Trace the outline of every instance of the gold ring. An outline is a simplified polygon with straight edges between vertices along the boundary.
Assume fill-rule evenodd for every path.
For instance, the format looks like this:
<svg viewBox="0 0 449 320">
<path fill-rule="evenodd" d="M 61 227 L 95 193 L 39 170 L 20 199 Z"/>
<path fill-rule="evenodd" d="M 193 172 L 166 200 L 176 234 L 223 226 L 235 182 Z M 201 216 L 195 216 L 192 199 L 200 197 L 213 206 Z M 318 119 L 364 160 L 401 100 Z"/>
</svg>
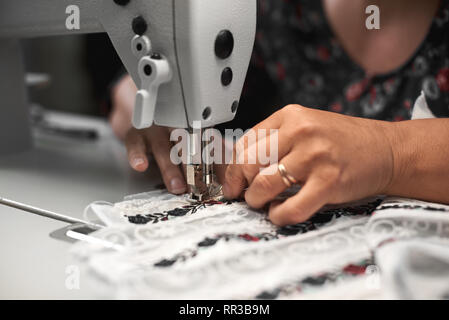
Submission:
<svg viewBox="0 0 449 320">
<path fill-rule="evenodd" d="M 284 165 L 283 164 L 279 164 L 278 167 L 278 169 L 283 180 L 287 187 L 290 188 L 292 185 L 297 184 L 297 180 L 291 175 L 288 173 Z"/>
</svg>

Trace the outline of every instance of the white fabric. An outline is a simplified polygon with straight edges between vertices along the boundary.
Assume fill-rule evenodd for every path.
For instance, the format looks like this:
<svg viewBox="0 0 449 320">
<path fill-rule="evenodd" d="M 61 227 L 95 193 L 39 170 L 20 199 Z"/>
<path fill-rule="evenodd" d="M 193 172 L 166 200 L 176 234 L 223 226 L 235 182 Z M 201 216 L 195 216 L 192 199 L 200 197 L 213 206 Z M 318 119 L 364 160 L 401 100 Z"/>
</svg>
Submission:
<svg viewBox="0 0 449 320">
<path fill-rule="evenodd" d="M 414 105 L 411 119 L 413 120 L 424 119 L 428 119 L 435 118 L 435 116 L 432 112 L 428 106 L 425 96 L 424 92 L 421 92 L 421 94 L 417 99 Z"/>
<path fill-rule="evenodd" d="M 380 249 L 377 253 L 377 259 L 382 266 L 384 285 L 387 289 L 388 298 L 397 299 L 449 299 L 449 241 L 433 239 L 419 240 L 414 239 L 396 243 L 390 245 Z"/>
<path fill-rule="evenodd" d="M 115 250 L 90 243 L 80 242 L 74 245 L 72 252 L 89 273 L 92 281 L 97 280 L 101 288 L 119 298 L 170 299 L 199 299 L 254 298 L 263 291 L 269 291 L 281 287 L 292 287 L 283 291 L 276 298 L 343 298 L 348 297 L 371 298 L 395 298 L 404 296 L 393 293 L 396 289 L 384 284 L 383 272 L 379 278 L 378 270 L 391 270 L 401 262 L 387 257 L 395 254 L 394 250 L 386 254 L 377 252 L 403 239 L 414 239 L 418 241 L 430 239 L 445 239 L 449 236 L 449 207 L 402 199 L 387 199 L 373 216 L 346 216 L 336 219 L 316 230 L 299 235 L 274 237 L 277 228 L 268 221 L 264 213 L 254 211 L 241 203 L 224 204 L 201 208 L 197 212 L 153 224 L 137 225 L 129 223 L 126 217 L 138 214 L 156 213 L 189 204 L 186 198 L 159 191 L 129 197 L 117 204 L 95 203 L 89 209 L 109 227 L 92 235 L 121 245 L 124 250 Z M 338 272 L 347 265 L 371 258 L 374 252 L 380 265 L 369 267 L 364 275 L 357 278 L 343 277 L 339 280 L 306 290 L 297 291 L 294 284 L 303 279 L 326 273 Z M 243 241 L 239 238 L 221 239 L 211 246 L 197 247 L 205 238 L 214 238 L 219 234 L 266 234 L 271 241 Z M 183 256 L 169 267 L 154 266 L 163 259 L 169 260 L 177 256 Z M 428 211 L 427 206 L 447 211 Z M 414 207 L 402 210 L 401 206 Z M 408 281 L 411 277 L 403 277 Z"/>
</svg>

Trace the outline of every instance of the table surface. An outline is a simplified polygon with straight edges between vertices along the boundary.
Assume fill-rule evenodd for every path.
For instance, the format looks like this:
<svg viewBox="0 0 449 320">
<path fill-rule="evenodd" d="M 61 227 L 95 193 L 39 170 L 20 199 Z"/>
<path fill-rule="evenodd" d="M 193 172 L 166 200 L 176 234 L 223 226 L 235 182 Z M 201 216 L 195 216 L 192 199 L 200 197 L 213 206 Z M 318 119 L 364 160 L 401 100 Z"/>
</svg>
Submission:
<svg viewBox="0 0 449 320">
<path fill-rule="evenodd" d="M 100 138 L 94 141 L 80 140 L 34 132 L 34 149 L 20 154 L 0 156 L 0 196 L 75 217 L 81 218 L 83 210 L 89 203 L 98 200 L 114 202 L 120 201 L 125 195 L 148 191 L 161 182 L 160 176 L 154 164 L 147 173 L 135 173 L 128 167 L 125 148 L 114 136 L 105 120 L 97 118 L 58 113 L 49 113 L 49 119 L 60 124 L 81 127 L 96 128 Z M 66 284 L 72 262 L 69 252 L 71 244 L 48 237 L 50 233 L 67 225 L 66 224 L 0 205 L 0 299 L 81 299 L 96 298 L 93 288 L 89 287 L 89 282 L 81 274 L 80 281 L 80 289 L 67 289 Z"/>
</svg>

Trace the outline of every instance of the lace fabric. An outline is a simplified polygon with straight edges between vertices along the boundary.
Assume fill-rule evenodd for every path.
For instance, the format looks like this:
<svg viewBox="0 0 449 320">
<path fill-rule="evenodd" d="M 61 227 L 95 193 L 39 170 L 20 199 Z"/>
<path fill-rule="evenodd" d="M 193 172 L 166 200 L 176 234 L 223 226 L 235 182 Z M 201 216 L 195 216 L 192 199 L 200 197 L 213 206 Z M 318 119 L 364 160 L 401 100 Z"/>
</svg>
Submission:
<svg viewBox="0 0 449 320">
<path fill-rule="evenodd" d="M 373 270 L 377 249 L 391 242 L 410 237 L 448 237 L 448 207 L 397 199 L 388 199 L 382 203 L 377 198 L 343 208 L 326 208 L 305 223 L 283 228 L 276 227 L 268 221 L 265 213 L 253 210 L 241 202 L 216 202 L 194 205 L 184 196 L 173 196 L 161 190 L 128 197 L 116 204 L 94 203 L 86 211 L 86 218 L 99 218 L 107 227 L 94 233 L 93 236 L 114 244 L 110 247 L 84 242 L 76 243 L 72 249 L 74 256 L 85 268 L 90 276 L 117 298 L 172 299 L 200 299 L 305 298 L 316 293 L 343 289 L 356 278 L 368 277 L 367 270 Z M 372 291 L 366 280 L 358 282 L 358 287 L 361 297 Z"/>
</svg>

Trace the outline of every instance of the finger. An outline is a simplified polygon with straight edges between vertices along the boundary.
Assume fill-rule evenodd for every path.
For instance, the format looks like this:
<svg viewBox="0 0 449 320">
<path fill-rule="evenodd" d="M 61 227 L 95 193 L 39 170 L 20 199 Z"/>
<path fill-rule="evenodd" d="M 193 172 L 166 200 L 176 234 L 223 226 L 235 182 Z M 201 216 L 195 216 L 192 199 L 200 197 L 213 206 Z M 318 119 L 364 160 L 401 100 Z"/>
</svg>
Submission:
<svg viewBox="0 0 449 320">
<path fill-rule="evenodd" d="M 112 88 L 111 92 L 112 100 L 113 100 L 114 108 L 118 108 L 122 111 L 126 112 L 129 116 L 129 118 L 131 121 L 137 88 L 135 84 L 130 75 L 127 75 L 121 78 L 116 85 Z"/>
<path fill-rule="evenodd" d="M 180 167 L 172 162 L 170 158 L 170 151 L 172 146 L 169 139 L 168 130 L 166 134 L 158 134 L 157 136 L 153 135 L 150 140 L 151 147 L 153 155 L 161 172 L 164 183 L 170 193 L 179 194 L 185 193 L 187 188 L 183 173 Z"/>
<path fill-rule="evenodd" d="M 252 208 L 261 208 L 274 199 L 289 187 L 283 179 L 278 169 L 278 164 L 275 164 L 263 169 L 256 176 L 245 193 L 245 200 Z M 308 170 L 305 164 L 301 164 L 298 156 L 291 153 L 282 159 L 281 162 L 285 167 L 288 173 L 298 181 L 305 181 Z"/>
<path fill-rule="evenodd" d="M 281 138 L 284 143 L 279 144 L 279 131 L 274 131 L 270 128 L 271 133 L 267 136 L 262 131 L 257 134 L 258 139 L 257 143 L 254 143 L 248 146 L 244 153 L 246 154 L 245 156 L 240 158 L 238 163 L 243 163 L 243 173 L 247 181 L 248 185 L 251 185 L 254 179 L 259 173 L 263 167 L 267 167 L 273 164 L 276 164 L 290 152 L 291 148 L 291 144 L 285 141 L 288 140 L 285 135 Z"/>
<path fill-rule="evenodd" d="M 225 174 L 225 181 L 223 185 L 223 192 L 224 196 L 228 199 L 234 199 L 240 196 L 242 192 L 247 186 L 247 182 L 243 174 L 242 165 L 236 164 L 232 164 L 227 167 Z"/>
<path fill-rule="evenodd" d="M 252 128 L 252 130 L 257 131 L 260 129 L 264 129 L 268 130 L 272 129 L 276 129 L 280 130 L 282 128 L 282 124 L 286 117 L 286 115 L 289 116 L 289 111 L 294 110 L 298 110 L 304 108 L 297 105 L 289 105 L 285 107 L 272 114 L 271 116 L 264 120 L 259 123 Z"/>
<path fill-rule="evenodd" d="M 225 174 L 227 167 L 225 164 L 216 164 L 214 167 L 214 172 L 216 176 L 218 182 L 220 183 L 224 183 L 225 178 Z"/>
<path fill-rule="evenodd" d="M 259 173 L 261 168 L 276 163 L 291 151 L 291 145 L 285 135 L 281 135 L 282 131 L 272 132 L 269 136 L 264 135 L 257 143 L 250 143 L 255 139 L 241 140 L 236 144 L 234 151 L 236 155 L 234 163 L 229 165 L 225 176 L 224 192 L 226 197 L 231 198 L 237 198 L 247 186 L 252 184 L 253 180 Z M 283 144 L 278 142 L 283 140 Z M 265 157 L 262 161 L 261 157 Z"/>
<path fill-rule="evenodd" d="M 109 119 L 110 124 L 113 131 L 117 138 L 121 140 L 121 141 L 125 141 L 127 133 L 132 127 L 131 120 L 131 116 L 121 109 L 121 107 L 116 107 L 111 113 Z"/>
<path fill-rule="evenodd" d="M 330 198 L 329 189 L 326 184 L 324 184 L 322 179 L 310 178 L 298 193 L 282 203 L 272 203 L 269 210 L 269 218 L 274 224 L 282 226 L 294 224 L 306 221 L 308 219 L 326 204 L 328 199 Z"/>
<path fill-rule="evenodd" d="M 275 199 L 277 195 L 287 189 L 288 187 L 282 179 L 278 170 L 278 164 L 273 164 L 267 168 L 263 169 L 254 179 L 245 193 L 245 199 L 249 206 L 256 208 L 262 208 L 265 204 L 271 200 Z M 273 172 L 266 172 L 271 171 Z"/>
<path fill-rule="evenodd" d="M 276 162 L 290 152 L 292 144 L 292 140 L 289 134 L 291 130 L 287 129 L 283 129 L 282 123 L 290 118 L 288 118 L 292 110 L 302 110 L 299 106 L 290 105 L 278 111 L 271 116 L 254 127 L 241 138 L 236 144 L 234 150 L 234 155 L 233 160 L 238 162 L 228 166 L 225 177 L 225 183 L 223 188 L 225 196 L 232 199 L 238 197 L 242 192 L 252 181 L 260 169 L 264 165 L 257 161 L 253 164 L 245 164 L 248 159 L 259 159 L 259 148 L 264 148 L 265 151 L 271 153 L 270 147 L 277 149 Z M 261 129 L 270 130 L 268 135 L 266 130 L 261 133 L 265 133 L 259 141 L 257 139 Z M 271 132 L 272 129 L 278 129 L 277 131 Z M 278 137 L 272 141 L 273 136 Z"/>
<path fill-rule="evenodd" d="M 224 196 L 229 199 L 233 199 L 239 197 L 242 192 L 247 186 L 247 181 L 244 172 L 243 164 L 246 162 L 240 158 L 245 154 L 245 148 L 249 142 L 248 136 L 247 134 L 240 138 L 237 142 L 233 147 L 233 154 L 232 161 L 227 167 L 225 171 L 223 189 Z"/>
<path fill-rule="evenodd" d="M 269 117 L 265 119 L 252 128 L 256 130 L 260 128 L 269 129 L 278 129 L 281 127 L 283 115 L 282 109 L 274 113 Z"/>
<path fill-rule="evenodd" d="M 111 90 L 112 110 L 109 120 L 112 128 L 114 132 L 119 139 L 125 141 L 127 132 L 132 128 L 131 120 L 135 97 L 137 89 L 132 79 L 128 74 L 121 79 L 117 83 Z"/>
<path fill-rule="evenodd" d="M 287 152 L 288 144 L 279 145 L 279 129 L 270 129 L 268 132 L 264 129 L 259 129 L 257 130 L 253 130 L 251 135 L 245 136 L 245 139 L 239 139 L 234 148 L 236 163 L 243 164 L 252 164 L 267 165 L 266 160 L 273 157 L 276 158 L 276 163 L 281 153 L 283 157 Z M 281 152 L 278 151 L 281 146 Z"/>
<path fill-rule="evenodd" d="M 280 138 L 283 127 L 282 124 L 286 121 L 291 120 L 291 110 L 299 111 L 305 109 L 301 106 L 297 105 L 289 105 L 279 110 L 266 119 L 254 126 L 252 129 L 248 130 L 239 141 L 248 140 L 248 144 L 246 148 L 254 145 L 254 141 L 258 142 L 260 137 L 259 132 L 261 129 L 264 134 L 262 137 L 265 139 L 271 136 L 277 131 Z M 279 150 L 280 155 L 284 156 L 289 151 L 284 149 L 289 148 L 289 144 L 284 144 L 279 146 L 277 144 L 276 147 L 282 147 Z M 288 130 L 287 132 L 283 132 L 284 138 L 288 137 Z M 256 133 L 256 139 L 247 138 L 250 137 Z M 265 150 L 269 151 L 269 143 L 267 149 Z"/>
<path fill-rule="evenodd" d="M 141 172 L 147 170 L 148 166 L 148 159 L 147 154 L 148 152 L 144 136 L 141 131 L 131 128 L 128 132 L 125 139 L 125 143 L 127 151 L 128 159 L 130 166 L 135 170 Z"/>
</svg>

